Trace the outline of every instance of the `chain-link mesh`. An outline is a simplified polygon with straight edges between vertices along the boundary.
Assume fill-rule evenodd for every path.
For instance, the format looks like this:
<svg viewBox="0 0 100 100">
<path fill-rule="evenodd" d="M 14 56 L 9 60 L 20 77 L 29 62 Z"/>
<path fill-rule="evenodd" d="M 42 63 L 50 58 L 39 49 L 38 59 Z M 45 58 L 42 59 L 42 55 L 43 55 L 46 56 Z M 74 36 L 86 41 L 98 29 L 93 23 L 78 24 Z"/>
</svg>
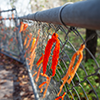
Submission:
<svg viewBox="0 0 100 100">
<path fill-rule="evenodd" d="M 28 30 L 26 33 L 22 33 L 23 40 L 23 44 L 25 39 L 29 33 L 32 33 L 32 37 L 35 37 L 35 39 L 38 35 L 38 31 L 40 28 L 40 35 L 36 49 L 36 56 L 34 61 L 33 66 L 31 73 L 32 75 L 37 71 L 40 69 L 36 67 L 36 64 L 40 57 L 41 57 L 42 53 L 44 54 L 45 48 L 47 44 L 47 41 L 51 38 L 52 34 L 56 32 L 59 36 L 60 44 L 60 48 L 59 61 L 56 70 L 56 74 L 51 80 L 50 84 L 48 88 L 47 94 L 44 100 L 54 100 L 57 96 L 58 90 L 59 92 L 59 87 L 61 86 L 62 82 L 61 78 L 66 74 L 69 64 L 73 55 L 79 48 L 81 44 L 85 42 L 85 38 L 84 29 L 78 29 L 84 33 L 79 32 L 77 28 L 72 27 L 68 27 L 66 28 L 60 25 L 57 25 L 40 22 L 30 21 L 29 22 L 28 20 L 24 22 L 29 24 Z M 81 62 L 80 66 L 77 71 L 74 78 L 71 83 L 70 85 L 66 83 L 61 94 L 61 95 L 65 92 L 67 92 L 67 95 L 65 96 L 65 100 L 68 99 L 81 100 L 88 99 L 86 100 L 95 99 L 99 99 L 97 90 L 98 88 L 99 87 L 95 85 L 100 83 L 96 83 L 97 74 L 100 68 L 96 60 L 87 48 L 85 47 L 84 53 L 84 57 L 82 62 Z M 47 79 L 42 76 L 41 75 L 38 82 L 35 82 L 37 76 L 36 74 L 33 78 L 33 79 L 36 84 L 37 92 L 39 94 L 39 98 L 44 99 L 42 98 L 43 94 L 40 93 L 39 85 Z M 45 73 L 49 76 L 52 75 L 51 65 L 52 61 L 52 57 L 55 44 L 54 44 L 52 48 L 51 53 L 47 67 L 47 72 Z M 86 62 L 85 61 L 86 56 L 85 55 L 85 50 L 87 50 L 91 56 L 92 56 L 93 60 L 90 60 L 90 63 Z M 30 57 L 31 52 L 27 52 L 26 58 Z M 24 50 L 26 50 L 26 46 L 24 46 Z M 30 49 L 31 47 L 31 42 L 30 44 Z M 42 74 L 42 69 L 41 72 Z"/>
<path fill-rule="evenodd" d="M 64 27 L 61 25 L 48 24 L 48 23 L 34 21 L 28 20 L 23 20 L 23 22 L 28 24 L 28 28 L 24 31 L 20 33 L 19 32 L 20 28 L 17 24 L 17 20 L 18 21 L 16 18 L 12 19 L 9 19 L 10 17 L 7 19 L 1 18 L 0 23 L 0 48 L 2 53 L 4 53 L 9 54 L 12 58 L 12 56 L 16 58 L 17 58 L 17 60 L 23 61 L 24 64 L 26 64 L 28 72 L 29 72 L 30 80 L 32 84 L 34 93 L 38 99 L 43 100 L 54 100 L 57 96 L 58 91 L 59 93 L 59 89 L 63 81 L 61 79 L 63 78 L 67 71 L 72 57 L 75 52 L 81 47 L 79 46 L 85 42 L 85 36 L 84 29 L 77 28 L 73 27 Z M 65 84 L 62 91 L 60 95 L 61 95 L 65 92 L 67 93 L 65 97 L 63 98 L 66 100 L 71 100 L 69 99 L 76 100 L 99 100 L 100 98 L 99 94 L 100 92 L 99 80 L 100 72 L 99 73 L 100 68 L 98 63 L 100 58 L 100 57 L 96 57 L 99 59 L 96 59 L 88 49 L 86 46 L 83 52 L 84 56 L 82 61 L 71 83 L 72 84 Z M 38 82 L 35 80 L 38 74 L 34 75 L 35 74 L 33 73 L 38 72 L 39 68 L 37 68 L 36 64 L 40 57 L 41 57 L 42 53 L 44 54 L 45 48 L 47 44 L 47 42 L 51 37 L 53 33 L 57 33 L 59 36 L 60 44 L 60 48 L 59 59 L 58 64 L 56 68 L 56 73 L 54 77 L 52 77 L 47 91 L 46 96 L 45 98 L 41 98 L 43 97 L 43 93 L 40 93 L 39 85 L 45 81 L 47 79 L 46 78 L 40 75 Z M 31 55 L 31 51 L 30 51 L 32 46 L 33 38 L 37 38 L 38 36 L 39 35 L 40 35 L 37 44 L 34 56 L 34 60 L 32 64 L 32 70 L 30 70 L 30 64 L 29 66 L 30 61 L 29 60 Z M 52 48 L 47 67 L 46 75 L 51 76 L 52 74 L 51 66 L 52 60 L 53 51 L 55 46 L 55 43 Z M 85 52 L 86 49 L 91 56 L 93 58 L 87 62 L 85 62 L 86 57 Z M 40 32 L 38 35 L 38 31 L 40 28 Z M 75 62 L 76 63 L 78 59 L 78 56 Z M 41 73 L 43 72 L 41 68 Z M 32 75 L 33 75 L 35 76 L 33 78 Z M 25 41 L 26 39 L 26 43 L 25 45 Z M 91 41 L 91 36 L 90 39 Z M 29 47 L 28 45 L 29 43 Z"/>
</svg>

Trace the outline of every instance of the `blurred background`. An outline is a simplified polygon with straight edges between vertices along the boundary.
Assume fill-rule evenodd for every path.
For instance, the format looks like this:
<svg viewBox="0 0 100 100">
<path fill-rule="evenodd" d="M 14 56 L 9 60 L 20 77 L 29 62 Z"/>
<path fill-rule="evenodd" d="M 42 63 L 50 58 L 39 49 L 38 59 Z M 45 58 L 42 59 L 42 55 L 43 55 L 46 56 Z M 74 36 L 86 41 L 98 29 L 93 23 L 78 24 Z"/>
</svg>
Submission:
<svg viewBox="0 0 100 100">
<path fill-rule="evenodd" d="M 10 8 L 16 7 L 19 17 L 21 15 L 25 15 L 31 13 L 33 13 L 37 11 L 40 11 L 48 9 L 55 7 L 56 7 L 60 6 L 67 2 L 72 2 L 83 1 L 81 0 L 54 0 L 56 1 L 52 0 L 0 0 L 0 6 L 1 10 L 12 9 Z"/>
</svg>

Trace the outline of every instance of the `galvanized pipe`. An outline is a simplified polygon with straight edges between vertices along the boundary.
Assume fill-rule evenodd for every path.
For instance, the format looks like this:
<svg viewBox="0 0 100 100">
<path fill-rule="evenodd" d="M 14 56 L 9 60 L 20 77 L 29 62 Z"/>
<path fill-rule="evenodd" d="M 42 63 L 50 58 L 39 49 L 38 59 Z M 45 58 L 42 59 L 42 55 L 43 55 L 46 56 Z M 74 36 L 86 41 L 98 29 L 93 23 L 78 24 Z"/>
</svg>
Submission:
<svg viewBox="0 0 100 100">
<path fill-rule="evenodd" d="M 28 73 L 32 87 L 34 93 L 35 99 L 36 100 L 40 100 L 39 97 L 37 90 L 37 88 L 33 79 L 34 79 L 32 76 L 32 74 L 28 64 L 26 60 L 26 68 L 27 66 Z"/>
<path fill-rule="evenodd" d="M 5 12 L 7 12 L 12 11 L 17 9 L 13 8 L 12 9 L 4 10 L 0 11 L 0 13 Z"/>
<path fill-rule="evenodd" d="M 9 20 L 9 18 L 3 18 L 1 19 L 0 20 Z M 15 20 L 17 18 L 12 18 L 12 17 L 10 18 Z"/>
<path fill-rule="evenodd" d="M 5 50 L 4 48 L 0 48 L 0 49 L 4 49 L 3 52 L 5 52 L 9 54 L 17 57 L 18 56 L 20 55 L 18 54 L 17 54 L 11 51 Z"/>
<path fill-rule="evenodd" d="M 86 1 L 82 1 L 71 4 L 69 4 L 63 7 L 63 9 L 61 5 L 61 7 L 60 7 L 54 8 L 47 10 L 42 11 L 34 13 L 35 14 L 29 14 L 25 16 L 19 17 L 20 19 L 24 19 L 36 21 L 51 23 L 56 24 L 60 24 L 61 26 L 62 22 L 61 24 L 61 19 L 62 21 L 65 25 L 79 27 L 83 28 L 92 29 L 100 30 L 100 0 L 90 0 Z M 60 20 L 59 17 L 59 16 L 61 16 Z M 61 9 L 62 8 L 62 11 Z"/>
<path fill-rule="evenodd" d="M 10 55 L 5 52 L 2 52 L 0 49 L 0 53 L 1 53 L 17 61 L 21 63 L 25 63 L 21 61 L 21 60 L 14 57 Z"/>
</svg>

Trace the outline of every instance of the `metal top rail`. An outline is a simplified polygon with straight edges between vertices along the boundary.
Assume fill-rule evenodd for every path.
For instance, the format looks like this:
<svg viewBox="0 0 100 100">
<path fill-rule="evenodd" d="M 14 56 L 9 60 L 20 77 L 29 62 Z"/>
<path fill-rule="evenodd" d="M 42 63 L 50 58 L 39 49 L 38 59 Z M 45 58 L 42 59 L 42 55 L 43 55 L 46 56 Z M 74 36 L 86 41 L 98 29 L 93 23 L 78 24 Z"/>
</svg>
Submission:
<svg viewBox="0 0 100 100">
<path fill-rule="evenodd" d="M 12 11 L 17 9 L 13 8 L 12 9 L 4 10 L 0 11 L 0 13 L 5 12 L 7 12 Z"/>
<path fill-rule="evenodd" d="M 100 0 L 86 0 L 88 1 L 84 1 L 73 3 L 74 4 L 70 3 L 69 4 L 67 3 L 66 5 L 59 7 L 46 10 L 34 13 L 35 14 L 29 14 L 25 16 L 19 17 L 21 19 L 26 19 L 36 21 L 51 23 L 55 24 L 59 24 L 61 25 L 63 23 L 65 25 L 79 27 L 90 29 L 93 29 L 100 30 L 100 9 L 99 11 L 100 7 Z"/>
</svg>

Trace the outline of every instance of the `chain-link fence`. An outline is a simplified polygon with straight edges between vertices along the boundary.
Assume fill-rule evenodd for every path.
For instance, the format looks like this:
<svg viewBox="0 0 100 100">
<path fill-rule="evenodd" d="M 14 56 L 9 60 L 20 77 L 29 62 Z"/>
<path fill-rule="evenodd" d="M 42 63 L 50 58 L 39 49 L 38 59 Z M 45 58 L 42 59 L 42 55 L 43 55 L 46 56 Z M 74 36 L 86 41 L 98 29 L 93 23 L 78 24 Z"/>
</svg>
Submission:
<svg viewBox="0 0 100 100">
<path fill-rule="evenodd" d="M 90 40 L 95 36 L 90 36 L 87 41 L 86 39 L 85 41 L 85 33 L 83 28 L 78 28 L 70 26 L 71 25 L 67 26 L 63 23 L 62 24 L 64 25 L 59 25 L 52 22 L 54 21 L 52 18 L 56 19 L 53 17 L 51 17 L 52 23 L 51 24 L 49 20 L 50 19 L 43 17 L 47 15 L 45 10 L 44 12 L 38 12 L 32 15 L 24 16 L 19 18 L 21 22 L 19 26 L 17 22 L 18 21 L 17 17 L 10 19 L 8 17 L 10 25 L 7 27 L 5 23 L 6 23 L 7 19 L 5 19 L 1 18 L 0 37 L 0 42 L 1 40 L 0 46 L 1 52 L 21 62 L 26 65 L 29 75 L 33 90 L 35 97 L 36 100 L 60 100 L 55 98 L 59 97 L 57 95 L 63 82 L 62 79 L 64 77 L 68 70 L 71 59 L 75 52 L 80 48 L 81 44 L 85 44 L 88 40 Z M 99 100 L 100 98 L 99 93 L 100 95 L 100 81 L 99 83 L 100 75 L 100 71 L 99 73 L 100 68 L 98 62 L 99 64 L 99 61 L 100 57 L 95 58 L 85 45 L 85 49 L 83 51 L 83 58 L 77 71 L 73 79 L 70 84 L 66 82 L 60 94 L 61 95 L 65 95 L 62 93 L 66 93 L 64 100 L 71 100 L 69 99 L 76 100 Z M 44 54 L 45 54 L 45 48 L 48 42 L 48 40 L 52 38 L 53 33 L 57 33 L 59 37 L 58 38 L 60 42 L 60 51 L 59 56 L 58 63 L 56 67 L 56 73 L 54 77 L 50 77 L 52 74 L 51 64 L 52 65 L 53 52 L 56 44 L 54 43 L 52 47 L 47 67 L 45 76 L 43 73 L 42 63 L 39 64 L 39 67 L 37 67 L 37 63 L 40 57 Z M 91 55 L 92 59 L 88 60 L 88 62 L 85 62 L 86 57 L 85 52 L 86 50 Z M 87 27 L 95 29 L 99 29 L 97 24 L 89 26 L 91 24 L 88 24 L 86 27 L 82 26 L 82 27 L 87 28 Z M 55 9 L 60 9 L 60 13 L 65 6 L 64 6 L 60 8 L 59 7 L 54 9 L 49 10 L 50 12 L 53 11 L 55 12 Z M 26 30 L 22 29 L 24 25 L 28 26 Z M 77 57 L 75 61 L 76 65 L 79 58 L 79 57 Z M 50 82 L 48 87 L 46 81 L 50 81 Z M 44 92 L 46 92 L 46 94 L 45 98 L 43 98 Z M 45 19 L 48 19 L 48 22 L 45 21 Z M 44 20 L 43 22 L 40 20 Z M 77 25 L 79 26 L 79 22 Z M 13 23 L 13 25 L 10 24 Z M 39 16 L 42 15 L 44 16 Z M 84 21 L 80 22 L 81 23 Z M 19 32 L 22 31 L 21 33 Z M 46 90 L 47 87 L 47 92 Z"/>
<path fill-rule="evenodd" d="M 0 52 L 3 53 L 8 56 L 11 57 L 16 60 L 20 62 L 22 62 L 22 58 L 21 55 L 22 51 L 20 47 L 21 35 L 19 34 L 19 30 L 20 26 L 18 26 L 18 23 L 17 12 L 15 8 L 14 9 L 4 10 L 0 11 L 0 42 L 1 40 L 0 45 L 0 50 L 1 48 Z"/>
<path fill-rule="evenodd" d="M 60 44 L 60 51 L 58 64 L 56 70 L 56 75 L 51 79 L 50 84 L 48 88 L 47 94 L 45 100 L 54 100 L 57 96 L 57 94 L 59 90 L 59 88 L 62 82 L 61 78 L 66 74 L 69 64 L 74 53 L 78 50 L 80 46 L 84 41 L 84 32 L 81 36 L 81 33 L 77 29 L 73 27 L 65 28 L 63 26 L 59 25 L 55 25 L 46 23 L 31 21 L 27 20 L 29 21 L 24 21 L 28 23 L 29 23 L 28 31 L 30 31 L 27 33 L 26 31 L 26 35 L 24 32 L 23 40 L 26 38 L 29 32 L 33 33 L 32 34 L 32 37 L 37 37 L 38 35 L 38 30 L 41 29 L 40 34 L 40 35 L 36 49 L 36 57 L 35 57 L 31 73 L 33 76 L 35 72 L 39 70 L 40 69 L 36 67 L 36 64 L 40 57 L 41 57 L 42 53 L 44 54 L 45 48 L 48 40 L 51 38 L 52 34 L 56 32 L 59 36 Z M 85 51 L 84 52 L 84 56 L 83 60 L 78 69 L 75 76 L 70 85 L 66 83 L 61 94 L 63 94 L 66 90 L 67 94 L 65 98 L 66 99 L 85 99 L 89 100 L 88 99 L 98 98 L 98 94 L 96 92 L 96 88 L 98 88 L 92 85 L 94 84 L 91 84 L 91 81 L 94 81 L 95 84 L 95 77 L 93 80 L 92 78 L 96 76 L 100 68 L 96 60 L 87 48 L 84 49 L 88 51 L 93 58 L 92 62 L 88 64 L 89 63 L 85 63 Z M 37 75 L 36 74 L 33 78 L 33 79 L 36 84 L 35 86 L 36 86 L 37 93 L 39 96 L 39 98 L 43 96 L 44 95 L 40 93 L 39 85 L 45 81 L 44 77 L 42 76 L 41 75 L 38 82 L 35 82 L 36 80 Z M 51 57 L 50 55 L 49 61 L 47 67 L 47 75 L 50 76 L 52 75 L 51 65 L 52 63 L 52 58 L 53 52 L 55 45 L 53 45 L 51 52 Z M 32 44 L 30 43 L 30 47 L 25 51 L 27 52 L 26 56 L 26 58 L 29 58 L 31 54 L 28 50 L 28 53 L 27 50 L 32 47 L 31 46 Z M 24 47 L 24 51 L 26 48 L 26 44 Z M 29 62 L 29 60 L 26 61 Z M 83 29 L 78 29 L 81 30 Z M 42 69 L 41 72 L 42 74 Z M 23 43 L 25 42 L 23 41 Z M 92 96 L 93 95 L 95 96 Z"/>
</svg>

